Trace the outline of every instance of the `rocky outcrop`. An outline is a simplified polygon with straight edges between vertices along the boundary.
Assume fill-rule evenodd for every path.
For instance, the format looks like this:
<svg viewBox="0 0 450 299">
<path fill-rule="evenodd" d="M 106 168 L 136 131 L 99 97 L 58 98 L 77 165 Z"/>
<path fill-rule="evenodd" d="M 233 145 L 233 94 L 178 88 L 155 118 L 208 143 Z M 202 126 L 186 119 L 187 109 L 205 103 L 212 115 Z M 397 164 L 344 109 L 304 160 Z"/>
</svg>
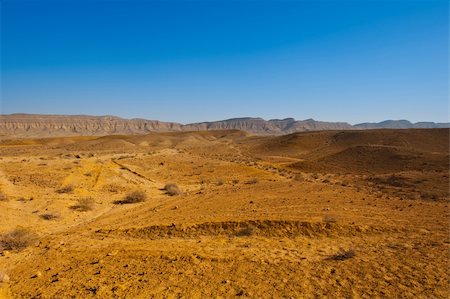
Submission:
<svg viewBox="0 0 450 299">
<path fill-rule="evenodd" d="M 2 115 L 0 118 L 0 134 L 11 136 L 31 136 L 35 137 L 54 136 L 92 135 L 130 134 L 141 134 L 156 131 L 177 131 L 181 130 L 182 125 L 177 123 L 163 122 L 153 120 L 137 119 L 132 119 L 128 120 L 113 116 L 82 116 L 44 115 L 10 114 L 12 115 Z"/>
</svg>

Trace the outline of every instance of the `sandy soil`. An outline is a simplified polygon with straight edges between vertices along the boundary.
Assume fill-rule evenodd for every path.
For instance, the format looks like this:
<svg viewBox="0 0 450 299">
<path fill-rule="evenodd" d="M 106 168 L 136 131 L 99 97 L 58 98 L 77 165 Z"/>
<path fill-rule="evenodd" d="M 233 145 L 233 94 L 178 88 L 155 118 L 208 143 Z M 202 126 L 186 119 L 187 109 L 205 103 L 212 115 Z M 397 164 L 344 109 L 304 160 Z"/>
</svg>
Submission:
<svg viewBox="0 0 450 299">
<path fill-rule="evenodd" d="M 165 133 L 135 136 L 78 137 L 39 139 L 10 139 L 0 141 L 0 298 L 323 298 L 449 298 L 449 129 L 428 130 L 389 130 L 301 133 L 275 137 L 259 137 L 236 131 Z M 130 204 L 117 204 L 133 191 L 144 191 L 147 197 L 146 201 Z M 24 248 L 9 248 L 11 242 L 8 233 L 22 227 Z M 177 184 L 183 193 L 172 197 L 162 188 L 168 183 Z M 90 203 L 86 210 L 80 209 L 79 199 Z"/>
</svg>

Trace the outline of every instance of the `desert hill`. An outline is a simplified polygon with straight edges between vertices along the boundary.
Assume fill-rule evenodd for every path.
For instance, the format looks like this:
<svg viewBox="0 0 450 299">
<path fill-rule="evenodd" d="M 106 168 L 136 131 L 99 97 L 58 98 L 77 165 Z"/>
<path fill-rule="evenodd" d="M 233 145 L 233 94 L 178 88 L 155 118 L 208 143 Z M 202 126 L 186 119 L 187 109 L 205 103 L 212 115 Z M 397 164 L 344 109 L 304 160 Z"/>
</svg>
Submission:
<svg viewBox="0 0 450 299">
<path fill-rule="evenodd" d="M 385 128 L 440 128 L 449 127 L 449 123 L 441 123 L 423 122 L 414 124 L 404 120 L 396 121 L 386 121 L 379 123 L 365 123 L 352 126 L 344 122 L 324 122 L 311 119 L 297 121 L 292 118 L 265 120 L 261 118 L 237 118 L 219 121 L 187 124 L 141 119 L 125 119 L 114 116 L 59 115 L 13 114 L 8 115 L 0 115 L 0 135 L 19 137 L 41 137 L 64 136 L 98 136 L 116 134 L 145 134 L 151 132 L 203 131 L 208 130 L 240 130 L 259 135 L 283 135 L 297 132 L 310 131 L 333 130 L 368 129 Z"/>
<path fill-rule="evenodd" d="M 0 297 L 13 298 L 171 298 L 179 297 L 202 298 L 316 298 L 448 298 L 448 269 L 449 129 L 383 129 L 300 132 L 280 136 L 251 134 L 238 130 L 217 130 L 39 138 L 3 138 L 0 142 L 0 264 Z"/>
</svg>

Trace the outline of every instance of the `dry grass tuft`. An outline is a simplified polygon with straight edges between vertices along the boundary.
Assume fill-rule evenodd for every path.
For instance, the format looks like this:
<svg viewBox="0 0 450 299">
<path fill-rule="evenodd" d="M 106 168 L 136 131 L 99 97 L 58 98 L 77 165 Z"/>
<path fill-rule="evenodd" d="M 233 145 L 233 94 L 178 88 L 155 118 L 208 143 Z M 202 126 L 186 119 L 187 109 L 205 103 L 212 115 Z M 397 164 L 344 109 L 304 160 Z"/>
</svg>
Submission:
<svg viewBox="0 0 450 299">
<path fill-rule="evenodd" d="M 146 200 L 147 199 L 147 195 L 142 191 L 135 191 L 131 193 L 130 193 L 122 200 L 120 200 L 114 201 L 114 204 L 129 204 L 142 202 Z"/>
<path fill-rule="evenodd" d="M 51 213 L 46 213 L 42 214 L 39 216 L 41 219 L 48 220 L 55 220 L 61 217 L 60 216 L 58 213 L 50 212 Z"/>
<path fill-rule="evenodd" d="M 68 185 L 61 187 L 62 188 L 56 190 L 57 193 L 72 193 L 74 190 L 75 189 L 73 185 Z"/>
<path fill-rule="evenodd" d="M 110 183 L 112 184 L 105 185 L 103 188 L 104 191 L 112 193 L 117 193 L 126 191 L 126 188 L 120 185 L 115 183 Z"/>
<path fill-rule="evenodd" d="M 81 198 L 77 200 L 77 204 L 70 207 L 73 210 L 84 212 L 94 210 L 95 206 L 95 204 L 94 200 L 90 197 L 84 197 L 86 198 Z"/>
<path fill-rule="evenodd" d="M 32 232 L 28 229 L 21 227 L 19 227 L 14 230 L 0 235 L 0 251 L 7 250 L 22 250 L 36 242 L 38 238 L 36 234 Z"/>
<path fill-rule="evenodd" d="M 179 187 L 175 184 L 169 183 L 171 184 L 166 184 L 163 189 L 164 190 L 166 190 L 166 194 L 171 195 L 169 196 L 173 196 L 180 195 L 182 193 Z"/>
</svg>

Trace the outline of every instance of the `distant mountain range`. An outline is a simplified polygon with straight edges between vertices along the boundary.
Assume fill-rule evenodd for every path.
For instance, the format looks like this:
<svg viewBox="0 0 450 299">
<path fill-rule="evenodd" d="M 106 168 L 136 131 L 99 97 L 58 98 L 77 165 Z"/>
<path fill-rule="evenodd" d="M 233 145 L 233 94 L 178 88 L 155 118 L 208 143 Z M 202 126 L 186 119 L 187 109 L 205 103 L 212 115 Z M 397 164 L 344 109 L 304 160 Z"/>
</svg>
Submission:
<svg viewBox="0 0 450 299">
<path fill-rule="evenodd" d="M 261 118 L 236 118 L 218 121 L 186 124 L 171 122 L 163 122 L 155 120 L 137 119 L 125 119 L 114 116 L 59 115 L 15 114 L 0 115 L 0 135 L 22 137 L 38 137 L 61 136 L 88 135 L 135 134 L 144 134 L 152 132 L 191 131 L 216 130 L 240 130 L 259 135 L 281 135 L 305 131 L 338 130 L 383 129 L 437 128 L 450 128 L 450 123 L 419 122 L 413 123 L 406 120 L 388 120 L 377 123 L 363 123 L 354 125 L 344 122 L 326 122 L 310 119 L 298 121 L 292 118 L 265 120 Z"/>
</svg>

